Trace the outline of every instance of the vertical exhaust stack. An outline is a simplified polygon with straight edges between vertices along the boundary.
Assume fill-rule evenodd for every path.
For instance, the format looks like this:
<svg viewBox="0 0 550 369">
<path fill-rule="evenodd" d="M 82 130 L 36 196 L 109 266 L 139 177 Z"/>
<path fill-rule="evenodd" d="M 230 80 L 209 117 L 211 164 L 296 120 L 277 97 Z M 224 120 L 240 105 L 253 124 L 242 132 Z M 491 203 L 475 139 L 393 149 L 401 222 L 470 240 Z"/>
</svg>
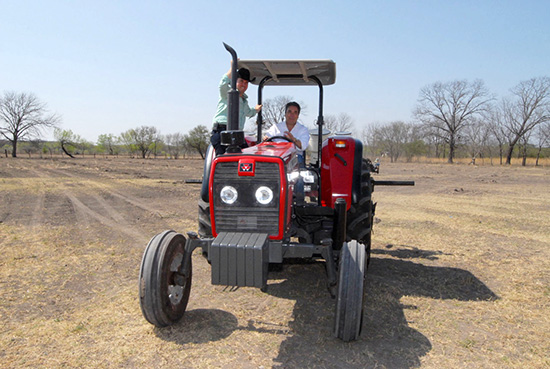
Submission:
<svg viewBox="0 0 550 369">
<path fill-rule="evenodd" d="M 223 44 L 227 51 L 231 54 L 233 63 L 232 64 L 232 69 L 231 88 L 228 93 L 228 126 L 227 124 L 228 131 L 221 132 L 221 144 L 228 146 L 226 153 L 238 153 L 242 152 L 241 147 L 246 142 L 244 138 L 244 131 L 239 130 L 239 92 L 236 87 L 238 77 L 237 72 L 238 60 L 236 51 L 230 46 L 225 43 Z"/>
</svg>

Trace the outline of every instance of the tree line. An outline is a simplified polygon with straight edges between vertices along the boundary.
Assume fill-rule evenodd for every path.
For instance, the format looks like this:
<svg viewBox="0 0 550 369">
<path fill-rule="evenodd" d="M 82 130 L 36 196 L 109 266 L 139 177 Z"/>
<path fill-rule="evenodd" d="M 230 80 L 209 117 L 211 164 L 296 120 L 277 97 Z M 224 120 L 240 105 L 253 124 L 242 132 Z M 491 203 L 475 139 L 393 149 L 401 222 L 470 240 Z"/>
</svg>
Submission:
<svg viewBox="0 0 550 369">
<path fill-rule="evenodd" d="M 70 130 L 63 130 L 56 128 L 54 132 L 55 142 L 44 143 L 42 152 L 51 154 L 61 151 L 65 154 L 72 157 L 81 154 L 96 154 L 113 156 L 124 155 L 133 157 L 146 158 L 162 156 L 177 159 L 181 157 L 200 155 L 204 159 L 210 136 L 209 131 L 204 125 L 199 125 L 186 134 L 178 133 L 162 135 L 155 126 L 142 126 L 125 131 L 118 135 L 110 134 L 100 134 L 96 143 L 89 142 Z"/>
<path fill-rule="evenodd" d="M 414 156 L 444 157 L 452 164 L 457 155 L 471 157 L 475 163 L 476 158 L 500 157 L 500 164 L 510 164 L 514 154 L 518 155 L 524 166 L 528 155 L 534 155 L 538 159 L 550 145 L 550 77 L 539 77 L 521 82 L 510 90 L 510 95 L 499 99 L 489 91 L 482 80 L 466 81 L 437 82 L 422 88 L 410 122 L 397 121 L 364 125 L 358 130 L 350 116 L 345 113 L 324 115 L 324 126 L 333 132 L 352 132 L 362 140 L 370 156 L 389 156 L 392 162 L 403 158 L 410 161 Z M 91 143 L 70 131 L 57 128 L 60 117 L 47 111 L 45 104 L 32 94 L 6 92 L 0 99 L 0 133 L 11 147 L 11 155 L 16 157 L 18 141 L 24 141 L 24 150 L 30 150 L 41 142 L 29 138 L 39 137 L 43 129 L 54 128 L 56 143 L 43 143 L 43 152 L 61 151 L 68 155 L 85 152 L 112 155 L 123 153 L 144 158 L 161 155 L 177 158 L 189 154 L 199 154 L 203 159 L 209 142 L 210 127 L 199 125 L 186 134 L 179 133 L 163 135 L 153 126 L 143 126 L 131 129 L 118 135 L 108 134 L 100 135 L 96 143 Z M 287 102 L 295 99 L 289 96 L 278 96 L 264 102 L 262 111 L 265 128 L 284 120 L 284 107 Z M 307 114 L 307 106 L 302 103 L 302 115 Z"/>
<path fill-rule="evenodd" d="M 473 159 L 483 154 L 484 149 L 498 147 L 500 158 L 504 156 L 506 164 L 510 164 L 516 146 L 520 145 L 524 153 L 523 158 L 524 164 L 528 146 L 535 140 L 539 150 L 549 145 L 550 115 L 550 77 L 539 77 L 521 82 L 510 90 L 511 95 L 498 100 L 489 92 L 481 79 L 470 83 L 464 80 L 445 83 L 438 82 L 423 88 L 420 92 L 418 103 L 413 115 L 419 123 L 424 135 L 436 143 L 448 149 L 448 162 L 452 164 L 458 145 L 468 144 Z"/>
</svg>

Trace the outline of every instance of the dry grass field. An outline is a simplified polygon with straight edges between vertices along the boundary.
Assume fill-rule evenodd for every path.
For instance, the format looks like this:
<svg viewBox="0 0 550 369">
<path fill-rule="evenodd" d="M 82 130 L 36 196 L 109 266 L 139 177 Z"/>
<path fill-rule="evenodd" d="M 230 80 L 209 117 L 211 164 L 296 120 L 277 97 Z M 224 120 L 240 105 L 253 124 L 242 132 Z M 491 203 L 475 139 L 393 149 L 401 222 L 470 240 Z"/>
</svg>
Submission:
<svg viewBox="0 0 550 369">
<path fill-rule="evenodd" d="M 550 368 L 550 168 L 455 164 L 383 163 L 377 179 L 417 181 L 415 187 L 376 187 L 374 194 L 377 204 L 372 257 L 368 278 L 368 300 L 363 332 L 359 341 L 345 344 L 331 336 L 334 303 L 326 289 L 324 268 L 321 263 L 286 265 L 282 272 L 271 273 L 267 293 L 251 288 L 230 289 L 210 285 L 210 267 L 197 250 L 193 256 L 193 283 L 188 310 L 179 325 L 158 330 L 144 320 L 139 307 L 137 281 L 142 254 L 150 237 L 164 230 L 195 231 L 199 185 L 185 183 L 185 179 L 202 177 L 202 160 L 76 159 L 24 159 L 0 158 L 0 368 L 446 368 Z"/>
</svg>

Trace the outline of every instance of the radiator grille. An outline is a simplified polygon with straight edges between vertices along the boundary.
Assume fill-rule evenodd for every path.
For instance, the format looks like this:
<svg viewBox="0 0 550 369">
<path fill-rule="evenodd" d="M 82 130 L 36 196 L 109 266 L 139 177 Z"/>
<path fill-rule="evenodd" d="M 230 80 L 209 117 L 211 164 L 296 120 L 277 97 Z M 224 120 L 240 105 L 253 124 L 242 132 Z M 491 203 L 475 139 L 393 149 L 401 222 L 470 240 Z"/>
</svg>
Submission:
<svg viewBox="0 0 550 369">
<path fill-rule="evenodd" d="M 216 233 L 225 232 L 259 232 L 271 235 L 277 235 L 279 231 L 280 178 L 279 167 L 277 163 L 256 161 L 255 176 L 238 176 L 238 162 L 223 162 L 216 164 L 213 183 L 213 208 Z M 266 186 L 272 189 L 274 197 L 272 202 L 268 205 L 260 205 L 255 198 L 255 192 L 261 186 Z M 226 185 L 233 186 L 238 192 L 238 200 L 233 204 L 229 205 L 222 202 L 220 198 L 220 191 Z"/>
</svg>

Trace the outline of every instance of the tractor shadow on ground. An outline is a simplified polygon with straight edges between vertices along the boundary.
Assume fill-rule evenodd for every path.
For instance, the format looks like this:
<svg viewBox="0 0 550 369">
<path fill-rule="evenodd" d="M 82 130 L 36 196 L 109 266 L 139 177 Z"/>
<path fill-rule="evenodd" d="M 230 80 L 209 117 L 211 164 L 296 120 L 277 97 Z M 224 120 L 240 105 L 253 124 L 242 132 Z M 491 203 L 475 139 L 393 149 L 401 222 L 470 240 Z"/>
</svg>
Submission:
<svg viewBox="0 0 550 369">
<path fill-rule="evenodd" d="M 290 324 L 291 336 L 282 342 L 274 368 L 303 368 L 308 367 L 331 368 L 372 368 L 377 367 L 400 368 L 411 368 L 420 366 L 420 358 L 428 353 L 432 346 L 428 338 L 418 331 L 410 327 L 404 313 L 406 309 L 416 309 L 416 306 L 404 305 L 400 302 L 402 296 L 412 296 L 430 297 L 436 299 L 454 299 L 462 301 L 486 301 L 498 298 L 491 290 L 471 273 L 465 270 L 455 268 L 427 266 L 403 259 L 423 259 L 434 260 L 441 253 L 426 251 L 413 247 L 406 247 L 393 250 L 373 250 L 372 256 L 383 254 L 391 256 L 382 258 L 373 257 L 369 267 L 367 301 L 362 334 L 357 342 L 346 343 L 333 337 L 332 331 L 335 306 L 335 300 L 330 298 L 326 288 L 326 279 L 323 264 L 286 265 L 283 272 L 277 273 L 277 277 L 287 279 L 280 284 L 270 285 L 267 292 L 278 297 L 296 300 L 293 315 L 293 320 Z"/>
<path fill-rule="evenodd" d="M 154 328 L 155 334 L 160 338 L 166 341 L 171 341 L 181 345 L 190 344 L 202 344 L 221 340 L 226 338 L 239 328 L 239 323 L 237 317 L 230 313 L 219 309 L 195 309 L 186 311 L 181 321 L 174 325 L 162 328 Z"/>
</svg>

